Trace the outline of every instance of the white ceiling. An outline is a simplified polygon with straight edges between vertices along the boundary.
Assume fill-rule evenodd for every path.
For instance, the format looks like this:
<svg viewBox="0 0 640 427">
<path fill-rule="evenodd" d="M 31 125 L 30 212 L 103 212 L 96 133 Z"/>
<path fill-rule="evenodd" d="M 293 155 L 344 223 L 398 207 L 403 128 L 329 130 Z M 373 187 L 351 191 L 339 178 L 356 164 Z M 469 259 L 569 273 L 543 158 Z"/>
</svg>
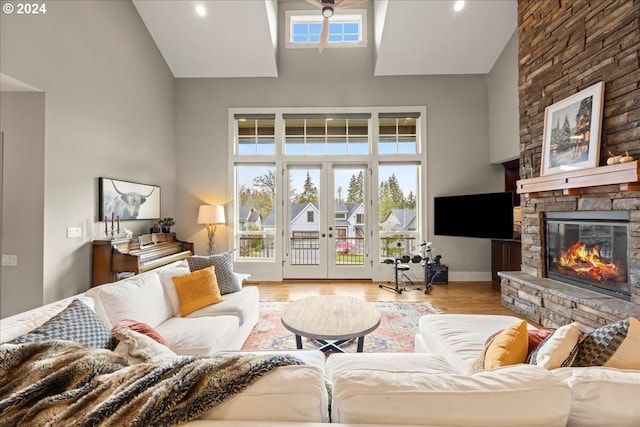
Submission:
<svg viewBox="0 0 640 427">
<path fill-rule="evenodd" d="M 369 43 L 375 46 L 375 76 L 447 74 L 479 74 L 488 73 L 517 27 L 517 0 L 467 0 L 462 12 L 453 12 L 453 0 L 370 0 L 366 5 L 358 5 L 372 15 L 373 29 L 369 28 Z M 283 24 L 283 9 L 318 10 L 303 0 L 229 0 L 171 1 L 132 0 L 137 10 L 175 77 L 179 78 L 200 77 L 278 77 L 277 49 L 283 49 L 283 43 L 278 41 L 278 26 Z M 197 16 L 194 9 L 199 2 L 208 9 L 205 17 Z"/>
<path fill-rule="evenodd" d="M 517 26 L 517 0 L 467 0 L 464 9 L 457 13 L 453 11 L 453 0 L 370 0 L 367 4 L 357 6 L 366 9 L 373 17 L 373 30 L 369 29 L 369 43 L 375 45 L 375 76 L 449 74 L 483 74 L 489 72 Z M 283 9 L 317 10 L 303 0 L 132 0 L 137 10 L 175 77 L 278 77 L 277 48 L 282 49 L 283 43 L 278 43 L 278 18 L 284 16 Z M 38 90 L 1 73 L 0 78 L 0 91 L 36 91 Z M 204 19 L 194 13 L 195 4 L 204 4 L 208 11 Z"/>
</svg>

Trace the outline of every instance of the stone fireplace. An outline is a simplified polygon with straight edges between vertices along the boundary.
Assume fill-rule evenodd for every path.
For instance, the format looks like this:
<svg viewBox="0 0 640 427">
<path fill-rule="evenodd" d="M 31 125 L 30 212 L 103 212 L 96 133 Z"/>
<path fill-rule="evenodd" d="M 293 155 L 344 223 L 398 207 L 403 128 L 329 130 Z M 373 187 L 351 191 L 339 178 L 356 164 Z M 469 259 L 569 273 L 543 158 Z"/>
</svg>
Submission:
<svg viewBox="0 0 640 427">
<path fill-rule="evenodd" d="M 626 189 L 630 183 L 543 191 L 527 191 L 542 185 L 552 185 L 544 177 L 519 181 L 519 191 L 523 191 L 522 246 L 522 263 L 520 272 L 501 272 L 502 305 L 538 324 L 549 327 L 556 327 L 578 320 L 586 331 L 611 322 L 631 316 L 640 317 L 640 191 L 621 191 L 621 186 Z M 571 257 L 579 265 L 572 273 L 559 260 L 562 256 Z M 582 254 L 570 254 L 572 246 L 583 244 Z M 634 170 L 636 182 L 640 173 L 638 161 L 628 167 Z M 571 187 L 571 178 L 557 177 L 559 181 Z M 611 170 L 606 165 L 596 169 Z"/>
<path fill-rule="evenodd" d="M 522 248 L 521 272 L 500 272 L 503 305 L 536 323 L 552 327 L 579 320 L 584 332 L 613 321 L 634 316 L 640 318 L 640 167 L 637 160 L 629 164 L 607 165 L 608 153 L 623 154 L 627 152 L 636 159 L 640 159 L 640 85 L 638 81 L 640 50 L 640 35 L 637 24 L 640 14 L 637 1 L 618 0 L 597 2 L 518 0 L 518 81 L 520 124 L 520 179 L 517 189 L 521 196 L 522 214 L 521 232 Z M 605 288 L 613 293 L 604 292 L 599 283 L 584 284 L 576 272 L 572 278 L 554 276 L 556 267 L 549 265 L 548 242 L 551 251 L 566 250 L 568 243 L 547 236 L 545 218 L 550 213 L 589 215 L 595 212 L 609 212 L 628 218 L 627 233 L 626 283 L 619 283 L 623 296 L 614 288 L 619 285 L 605 282 Z M 601 121 L 599 166 L 588 170 L 567 172 L 551 176 L 540 176 L 545 109 L 600 81 L 604 83 L 604 104 Z M 610 249 L 599 246 L 595 253 L 608 263 L 623 268 L 625 260 L 619 249 Z M 602 236 L 596 236 L 585 243 L 585 252 L 591 250 Z M 580 232 L 569 229 L 568 234 Z M 596 234 L 605 234 L 603 229 Z"/>
</svg>

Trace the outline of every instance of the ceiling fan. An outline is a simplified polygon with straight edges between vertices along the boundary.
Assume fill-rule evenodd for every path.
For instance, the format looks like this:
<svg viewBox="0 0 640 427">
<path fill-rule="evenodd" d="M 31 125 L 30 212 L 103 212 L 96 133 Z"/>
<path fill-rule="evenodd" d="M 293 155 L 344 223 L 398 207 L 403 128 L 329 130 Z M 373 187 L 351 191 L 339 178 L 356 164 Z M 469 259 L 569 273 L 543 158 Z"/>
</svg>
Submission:
<svg viewBox="0 0 640 427">
<path fill-rule="evenodd" d="M 328 42 L 329 24 L 329 18 L 333 16 L 334 12 L 334 9 L 348 8 L 349 7 L 365 3 L 369 0 L 306 0 L 306 2 L 315 6 L 322 10 L 323 22 L 320 36 L 319 47 L 319 51 L 321 54 Z"/>
</svg>

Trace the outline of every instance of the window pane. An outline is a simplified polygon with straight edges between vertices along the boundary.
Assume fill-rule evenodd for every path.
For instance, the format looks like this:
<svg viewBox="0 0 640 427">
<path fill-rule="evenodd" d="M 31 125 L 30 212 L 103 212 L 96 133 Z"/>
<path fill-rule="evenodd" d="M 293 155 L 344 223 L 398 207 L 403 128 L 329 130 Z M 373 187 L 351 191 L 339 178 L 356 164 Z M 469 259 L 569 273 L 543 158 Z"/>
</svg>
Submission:
<svg viewBox="0 0 640 427">
<path fill-rule="evenodd" d="M 276 179 L 275 166 L 271 165 L 264 166 L 260 165 L 236 165 L 236 187 L 235 191 L 237 203 L 236 208 L 237 215 L 234 220 L 236 231 L 235 235 L 238 259 L 275 259 L 275 241 L 276 219 L 275 208 L 276 192 Z"/>
<path fill-rule="evenodd" d="M 356 23 L 352 23 L 354 22 L 350 23 L 345 23 L 344 26 L 344 32 L 347 33 L 353 33 L 357 34 L 359 31 L 359 25 Z"/>
<path fill-rule="evenodd" d="M 305 119 L 291 118 L 285 119 L 285 154 L 289 155 L 300 154 L 312 154 L 316 155 L 327 154 L 343 155 L 348 154 L 370 154 L 368 134 L 368 119 L 354 118 L 327 118 L 309 118 Z M 294 144 L 304 145 L 304 147 L 294 147 Z"/>
<path fill-rule="evenodd" d="M 415 118 L 379 118 L 379 144 L 378 149 L 380 154 L 414 154 L 418 153 L 417 140 L 417 122 Z"/>
<path fill-rule="evenodd" d="M 383 258 L 415 253 L 417 248 L 419 218 L 417 209 L 419 205 L 418 194 L 418 165 L 394 164 L 379 165 L 379 180 L 378 193 L 379 203 L 380 257 Z"/>
<path fill-rule="evenodd" d="M 236 120 L 238 133 L 237 142 L 237 151 L 238 155 L 257 155 L 255 154 L 271 155 L 275 155 L 275 119 L 247 119 L 243 118 Z"/>
<path fill-rule="evenodd" d="M 294 23 L 292 27 L 293 27 L 293 34 L 296 35 L 307 35 L 309 31 L 309 27 L 308 24 L 298 23 Z"/>
</svg>

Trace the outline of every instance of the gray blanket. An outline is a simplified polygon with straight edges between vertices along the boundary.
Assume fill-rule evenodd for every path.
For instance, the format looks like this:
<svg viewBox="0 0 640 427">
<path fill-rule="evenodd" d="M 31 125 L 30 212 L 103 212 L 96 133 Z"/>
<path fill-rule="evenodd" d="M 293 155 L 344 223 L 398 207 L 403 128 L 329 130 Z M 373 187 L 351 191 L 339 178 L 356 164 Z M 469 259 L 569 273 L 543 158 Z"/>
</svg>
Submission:
<svg viewBox="0 0 640 427">
<path fill-rule="evenodd" d="M 256 355 L 240 354 L 229 357 L 197 357 L 183 358 L 170 362 L 158 362 L 130 365 L 126 359 L 109 350 L 95 349 L 73 342 L 52 340 L 32 343 L 0 345 L 0 426 L 168 426 L 190 421 L 206 413 L 235 394 L 240 392 L 263 375 L 279 366 L 304 364 L 299 359 L 284 355 Z"/>
</svg>

